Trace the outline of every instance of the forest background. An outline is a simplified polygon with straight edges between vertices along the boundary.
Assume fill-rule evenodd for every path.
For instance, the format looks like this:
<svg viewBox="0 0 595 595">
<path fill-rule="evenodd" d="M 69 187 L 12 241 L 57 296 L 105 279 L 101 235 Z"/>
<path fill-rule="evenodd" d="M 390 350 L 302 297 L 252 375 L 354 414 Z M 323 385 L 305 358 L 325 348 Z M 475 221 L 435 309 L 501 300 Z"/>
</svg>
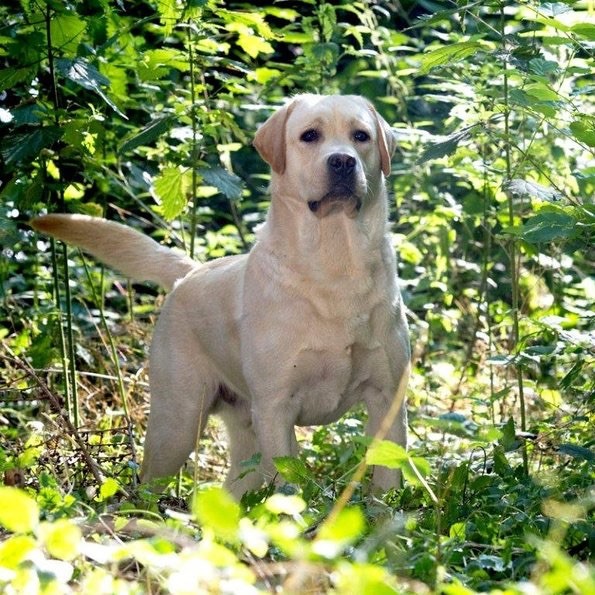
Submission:
<svg viewBox="0 0 595 595">
<path fill-rule="evenodd" d="M 214 0 L 108 1 L 21 0 L 0 6 L 0 340 L 0 590 L 7 593 L 279 592 L 390 593 L 595 593 L 593 523 L 595 292 L 593 257 L 595 166 L 594 66 L 595 8 L 593 1 L 449 1 L 271 2 L 262 6 Z M 225 464 L 225 436 L 214 422 L 194 459 L 194 471 L 175 480 L 165 501 L 135 483 L 147 408 L 146 348 L 163 296 L 156 287 L 129 283 L 69 248 L 32 233 L 26 221 L 44 211 L 95 213 L 127 223 L 202 260 L 247 251 L 266 212 L 268 169 L 250 145 L 255 129 L 289 96 L 304 91 L 360 94 L 370 99 L 399 135 L 389 181 L 392 230 L 412 333 L 415 366 L 409 392 L 411 447 L 407 454 L 389 443 L 370 450 L 362 435 L 364 412 L 353 411 L 337 424 L 303 433 L 303 455 L 277 461 L 278 472 L 298 490 L 294 493 L 253 493 L 237 505 L 217 485 Z M 402 468 L 406 487 L 372 499 L 358 485 L 348 499 L 341 497 L 361 460 Z"/>
</svg>

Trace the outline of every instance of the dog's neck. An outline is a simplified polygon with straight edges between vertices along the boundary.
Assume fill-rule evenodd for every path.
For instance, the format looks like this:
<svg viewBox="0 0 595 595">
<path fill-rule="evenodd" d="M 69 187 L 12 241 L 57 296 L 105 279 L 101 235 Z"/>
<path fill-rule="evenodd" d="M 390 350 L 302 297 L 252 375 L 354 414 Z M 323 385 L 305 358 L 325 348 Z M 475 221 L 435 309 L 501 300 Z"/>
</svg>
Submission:
<svg viewBox="0 0 595 595">
<path fill-rule="evenodd" d="M 258 233 L 258 242 L 285 265 L 297 271 L 303 269 L 306 276 L 316 275 L 317 269 L 321 276 L 333 277 L 342 276 L 356 276 L 369 273 L 378 264 L 378 252 L 386 248 L 387 240 L 388 207 L 386 192 L 381 192 L 374 200 L 364 201 L 357 216 L 350 218 L 342 211 L 334 212 L 323 218 L 316 217 L 308 208 L 308 204 L 291 197 L 276 194 L 269 209 L 266 222 Z"/>
</svg>

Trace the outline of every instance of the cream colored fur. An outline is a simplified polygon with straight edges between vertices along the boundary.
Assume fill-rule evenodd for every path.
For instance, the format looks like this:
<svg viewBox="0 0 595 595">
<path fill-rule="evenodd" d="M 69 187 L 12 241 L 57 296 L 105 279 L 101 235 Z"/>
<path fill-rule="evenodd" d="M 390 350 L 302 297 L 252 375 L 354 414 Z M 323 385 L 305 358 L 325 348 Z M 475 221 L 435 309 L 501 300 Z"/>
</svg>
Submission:
<svg viewBox="0 0 595 595">
<path fill-rule="evenodd" d="M 78 215 L 46 215 L 31 222 L 36 229 L 78 246 L 132 278 L 154 281 L 172 289 L 165 303 L 154 333 L 150 360 L 151 408 L 145 444 L 142 477 L 144 481 L 173 474 L 184 464 L 210 414 L 220 415 L 229 433 L 231 466 L 225 485 L 237 496 L 275 478 L 274 457 L 297 454 L 294 426 L 332 423 L 356 403 L 365 402 L 369 419 L 367 433 L 375 435 L 397 393 L 405 389 L 410 357 L 408 331 L 397 283 L 394 249 L 387 228 L 388 209 L 384 178 L 389 172 L 394 143 L 390 128 L 368 102 L 357 96 L 298 96 L 274 114 L 258 131 L 253 144 L 271 167 L 271 206 L 253 249 L 246 255 L 222 258 L 200 265 L 121 224 Z M 399 482 L 397 471 L 380 467 L 373 470 L 373 485 L 386 490 Z M 406 414 L 404 405 L 386 437 L 406 446 Z M 242 462 L 260 452 L 260 469 L 241 478 Z"/>
</svg>

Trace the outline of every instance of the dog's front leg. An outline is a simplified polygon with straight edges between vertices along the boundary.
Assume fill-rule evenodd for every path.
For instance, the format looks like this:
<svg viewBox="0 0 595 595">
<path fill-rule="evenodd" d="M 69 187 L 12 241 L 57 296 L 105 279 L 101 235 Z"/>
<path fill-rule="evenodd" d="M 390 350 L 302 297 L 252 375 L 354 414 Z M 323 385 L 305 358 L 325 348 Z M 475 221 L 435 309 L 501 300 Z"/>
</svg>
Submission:
<svg viewBox="0 0 595 595">
<path fill-rule="evenodd" d="M 407 447 L 407 415 L 405 395 L 409 373 L 409 369 L 405 369 L 395 391 L 384 392 L 369 386 L 364 396 L 368 411 L 368 421 L 366 432 L 372 438 L 376 437 L 394 442 L 405 448 Z M 399 487 L 401 483 L 401 471 L 382 466 L 375 466 L 373 471 L 371 488 L 373 492 L 385 492 L 394 487 Z M 400 408 L 395 413 L 395 407 Z"/>
<path fill-rule="evenodd" d="M 266 403 L 266 407 L 253 406 L 253 422 L 261 455 L 260 472 L 265 483 L 281 483 L 274 462 L 275 457 L 290 456 L 297 456 L 298 446 L 295 434 L 295 418 L 287 401 L 276 399 L 265 399 L 261 401 Z"/>
</svg>

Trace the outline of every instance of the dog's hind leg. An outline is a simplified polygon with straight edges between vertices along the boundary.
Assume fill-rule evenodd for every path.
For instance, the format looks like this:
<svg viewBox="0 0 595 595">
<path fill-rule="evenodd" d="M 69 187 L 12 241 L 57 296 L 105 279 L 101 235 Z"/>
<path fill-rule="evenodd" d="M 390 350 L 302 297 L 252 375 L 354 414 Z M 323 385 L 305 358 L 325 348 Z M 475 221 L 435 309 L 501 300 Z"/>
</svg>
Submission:
<svg viewBox="0 0 595 595">
<path fill-rule="evenodd" d="M 217 398 L 219 385 L 198 342 L 184 316 L 167 302 L 156 327 L 152 345 L 150 363 L 151 406 L 144 448 L 144 455 L 141 476 L 143 482 L 177 473 L 195 447 L 198 439 L 204 428 Z"/>
</svg>

